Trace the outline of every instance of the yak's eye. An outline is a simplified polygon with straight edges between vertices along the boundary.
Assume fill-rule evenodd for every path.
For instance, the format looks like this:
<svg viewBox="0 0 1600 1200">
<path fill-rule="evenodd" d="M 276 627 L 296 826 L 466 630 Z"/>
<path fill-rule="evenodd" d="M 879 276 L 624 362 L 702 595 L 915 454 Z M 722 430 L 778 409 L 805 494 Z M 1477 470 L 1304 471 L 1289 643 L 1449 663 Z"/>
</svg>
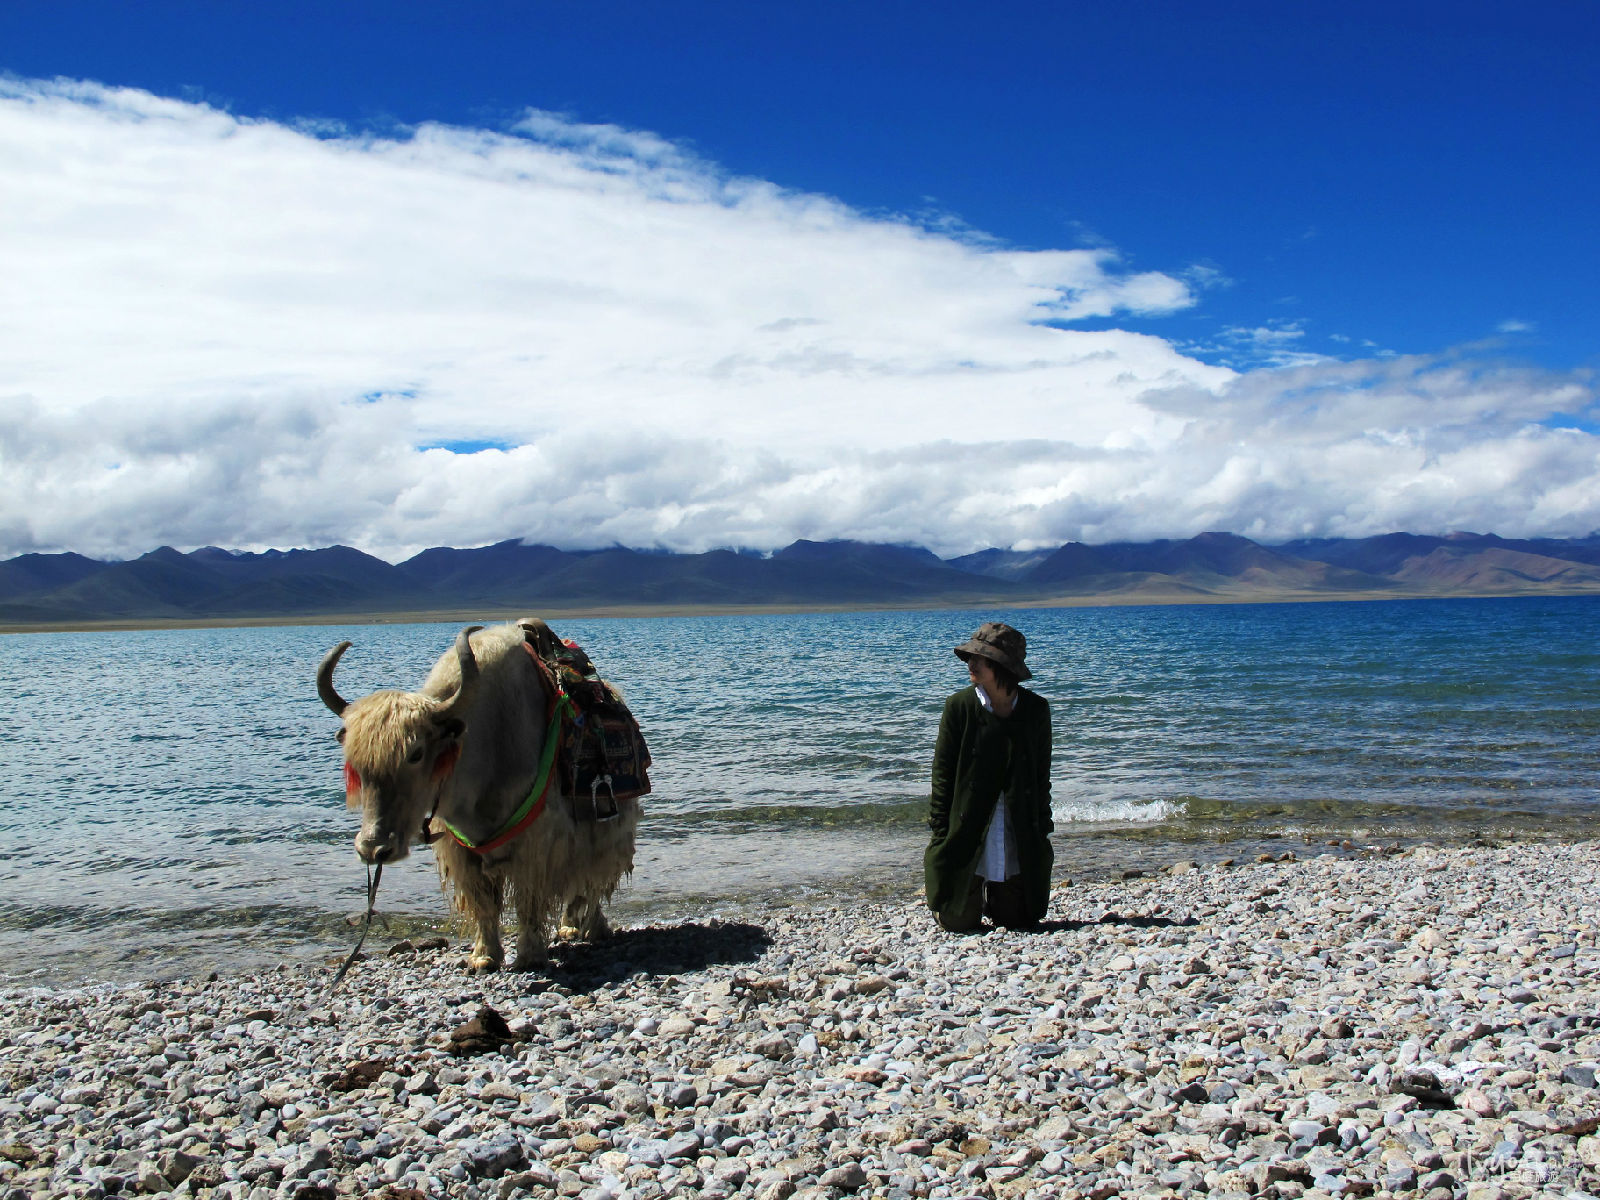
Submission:
<svg viewBox="0 0 1600 1200">
<path fill-rule="evenodd" d="M 346 731 L 342 726 L 335 735 L 336 741 L 342 745 L 346 739 Z"/>
<path fill-rule="evenodd" d="M 407 756 L 407 761 L 413 764 L 420 763 L 424 758 L 425 748 L 422 744 L 418 744 L 410 750 Z"/>
</svg>

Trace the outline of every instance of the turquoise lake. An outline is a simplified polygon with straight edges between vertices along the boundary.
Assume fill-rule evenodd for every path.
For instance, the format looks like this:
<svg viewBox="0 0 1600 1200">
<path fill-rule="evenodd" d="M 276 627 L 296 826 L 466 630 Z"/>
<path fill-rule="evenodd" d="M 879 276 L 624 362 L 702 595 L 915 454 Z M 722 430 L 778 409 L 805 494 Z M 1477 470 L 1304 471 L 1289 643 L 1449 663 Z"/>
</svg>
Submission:
<svg viewBox="0 0 1600 1200">
<path fill-rule="evenodd" d="M 984 620 L 1005 620 L 1027 633 L 1034 687 L 1053 704 L 1058 877 L 1159 868 L 1174 860 L 1402 842 L 1600 835 L 1600 598 L 1522 598 L 1352 603 L 949 611 L 557 621 L 626 693 L 656 758 L 635 873 L 611 906 L 617 921 L 665 920 L 867 894 L 913 896 L 919 886 L 929 759 L 943 698 L 966 682 L 951 649 Z M 346 697 L 383 687 L 415 687 L 454 637 L 455 625 L 330 625 L 0 636 L 0 681 L 10 702 L 0 783 L 0 980 L 47 984 L 239 970 L 348 949 L 366 878 L 350 846 L 356 819 L 344 809 L 336 721 L 315 696 L 314 669 L 329 646 L 351 639 L 338 681 Z M 379 905 L 402 931 L 444 928 L 444 910 L 428 851 L 386 871 Z"/>
</svg>

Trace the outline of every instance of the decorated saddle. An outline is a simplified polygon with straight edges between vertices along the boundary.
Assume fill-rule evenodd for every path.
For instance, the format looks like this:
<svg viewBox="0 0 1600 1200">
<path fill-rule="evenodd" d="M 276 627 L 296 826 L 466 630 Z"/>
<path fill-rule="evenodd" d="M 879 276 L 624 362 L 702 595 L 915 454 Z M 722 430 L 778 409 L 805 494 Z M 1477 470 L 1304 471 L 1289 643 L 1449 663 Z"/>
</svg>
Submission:
<svg viewBox="0 0 1600 1200">
<path fill-rule="evenodd" d="M 541 619 L 521 621 L 527 652 L 539 668 L 551 698 L 551 707 L 562 712 L 557 731 L 556 769 L 564 791 L 571 797 L 574 819 L 604 821 L 619 817 L 618 802 L 638 798 L 652 791 L 648 775 L 651 758 L 638 723 L 617 690 L 601 678 L 588 655 L 572 639 L 559 639 Z"/>
</svg>

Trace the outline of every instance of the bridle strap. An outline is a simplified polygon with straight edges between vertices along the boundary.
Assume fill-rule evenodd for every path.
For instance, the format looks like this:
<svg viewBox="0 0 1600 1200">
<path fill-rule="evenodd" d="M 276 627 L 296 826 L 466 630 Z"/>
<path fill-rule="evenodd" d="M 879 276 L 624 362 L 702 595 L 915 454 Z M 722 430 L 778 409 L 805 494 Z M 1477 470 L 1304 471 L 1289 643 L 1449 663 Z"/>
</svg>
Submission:
<svg viewBox="0 0 1600 1200">
<path fill-rule="evenodd" d="M 457 742 L 445 752 L 450 756 L 442 772 L 436 764 L 434 777 L 435 789 L 435 798 L 432 809 L 422 825 L 420 835 L 420 844 L 431 845 L 446 835 L 444 830 L 433 831 L 431 827 L 441 803 L 444 784 L 453 772 L 460 756 L 460 743 Z"/>
<path fill-rule="evenodd" d="M 436 790 L 434 805 L 428 816 L 423 822 L 420 835 L 420 841 L 422 845 L 431 845 L 446 835 L 444 829 L 434 830 L 431 827 L 442 799 L 443 784 L 442 780 Z"/>
</svg>

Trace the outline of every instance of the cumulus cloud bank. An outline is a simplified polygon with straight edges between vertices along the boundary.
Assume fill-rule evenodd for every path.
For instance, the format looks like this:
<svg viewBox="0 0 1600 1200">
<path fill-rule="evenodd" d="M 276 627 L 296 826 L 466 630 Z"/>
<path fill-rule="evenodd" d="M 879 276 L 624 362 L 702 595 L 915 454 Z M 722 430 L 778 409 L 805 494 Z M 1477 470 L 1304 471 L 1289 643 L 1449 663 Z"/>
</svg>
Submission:
<svg viewBox="0 0 1600 1200">
<path fill-rule="evenodd" d="M 393 137 L 241 119 L 205 106 L 86 83 L 0 80 L 0 160 L 8 213 L 0 232 L 0 557 L 37 549 L 129 556 L 157 545 L 354 545 L 395 559 L 422 547 L 520 537 L 564 546 L 775 547 L 801 536 L 920 542 L 942 552 L 1231 529 L 1262 538 L 1470 526 L 1508 532 L 1578 533 L 1600 526 L 1600 479 L 1591 382 L 1439 356 L 1347 364 L 1292 354 L 1290 330 L 1265 339 L 1276 365 L 1241 372 L 1204 363 L 1157 336 L 1074 326 L 1076 321 L 1172 313 L 1197 303 L 1193 273 L 1126 272 L 1108 249 L 1021 250 L 736 177 L 651 134 L 531 113 L 506 133 L 426 125 Z"/>
</svg>

